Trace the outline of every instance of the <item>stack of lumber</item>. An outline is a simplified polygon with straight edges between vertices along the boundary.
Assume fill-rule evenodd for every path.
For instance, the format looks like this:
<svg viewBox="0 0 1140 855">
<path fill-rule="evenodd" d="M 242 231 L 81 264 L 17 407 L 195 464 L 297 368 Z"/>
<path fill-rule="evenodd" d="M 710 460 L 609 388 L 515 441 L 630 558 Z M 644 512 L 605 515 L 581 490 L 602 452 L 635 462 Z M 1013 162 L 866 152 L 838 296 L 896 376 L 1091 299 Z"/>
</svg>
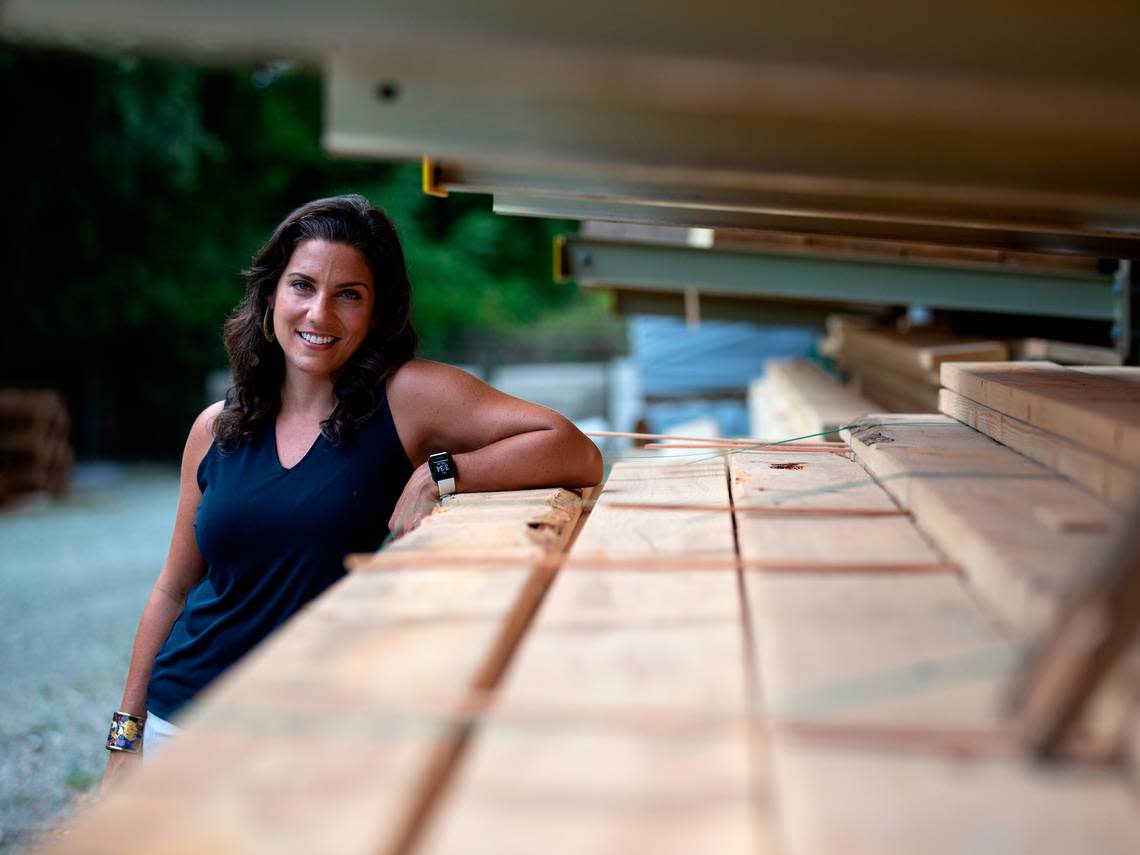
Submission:
<svg viewBox="0 0 1140 855">
<path fill-rule="evenodd" d="M 52 842 L 59 852 L 242 851 L 412 853 L 792 853 L 908 852 L 1131 853 L 1140 832 L 1140 815 L 1121 769 L 1034 768 L 1017 757 L 999 698 L 1016 659 L 1015 636 L 976 598 L 969 582 L 860 463 L 843 454 L 804 447 L 618 461 L 573 543 L 565 547 L 579 504 L 561 491 L 461 496 L 407 539 L 353 564 L 357 571 L 318 600 L 223 680 L 183 722 L 187 733 L 126 787 Z"/>
<path fill-rule="evenodd" d="M 563 489 L 455 496 L 394 548 L 351 562 L 357 569 L 318 598 L 210 688 L 193 711 L 179 722 L 187 732 L 94 812 L 50 841 L 56 851 L 147 853 L 175 851 L 345 853 L 400 852 L 430 795 L 454 763 L 465 737 L 472 703 L 495 684 L 550 579 L 542 560 L 563 550 L 581 513 L 582 498 Z"/>
<path fill-rule="evenodd" d="M 791 853 L 964 852 L 968 851 L 1065 852 L 1082 845 L 1081 835 L 1092 832 L 1109 851 L 1127 850 L 1135 839 L 1138 812 L 1119 798 L 1122 783 L 1110 774 L 1041 774 L 1010 755 L 1000 697 L 1016 656 L 1011 636 L 975 598 L 968 583 L 918 531 L 887 494 L 859 464 L 830 455 L 788 455 L 777 463 L 776 455 L 739 455 L 731 459 L 745 594 L 752 626 L 759 701 L 769 723 L 767 756 L 771 797 L 778 802 L 782 850 Z M 803 511 L 802 516 L 774 517 L 756 512 L 770 506 Z M 1079 833 L 1053 810 L 1081 824 Z M 797 461 L 803 469 L 771 468 Z"/>
<path fill-rule="evenodd" d="M 910 511 L 919 527 L 946 555 L 960 565 L 971 590 L 1012 635 L 1029 644 L 1049 630 L 1071 596 L 1089 583 L 1102 555 L 1113 546 L 1127 517 L 1114 507 L 1057 472 L 998 443 L 960 421 L 941 415 L 881 415 L 846 433 L 854 454 L 903 507 Z M 1110 676 L 1083 723 L 1089 733 L 1097 734 L 1119 749 L 1131 752 L 1134 763 L 1140 760 L 1140 723 L 1135 705 L 1140 694 L 1140 678 L 1135 661 L 1124 660 Z"/>
<path fill-rule="evenodd" d="M 764 375 L 751 383 L 748 391 L 749 427 L 752 436 L 772 441 L 781 441 L 800 436 L 809 442 L 836 440 L 838 431 L 879 407 L 842 385 L 816 365 L 805 360 L 781 361 L 770 360 L 765 363 Z"/>
<path fill-rule="evenodd" d="M 843 324 L 833 327 L 830 345 L 835 358 L 849 378 L 851 386 L 879 406 L 893 412 L 937 412 L 941 365 L 957 361 L 1008 360 L 1008 350 L 1004 342 L 963 339 L 937 328 L 919 328 L 906 331 L 882 327 L 870 327 L 859 324 Z"/>
<path fill-rule="evenodd" d="M 27 492 L 46 491 L 58 496 L 66 491 L 69 473 L 74 457 L 69 441 L 70 421 L 66 405 L 57 391 L 42 389 L 1 389 L 0 394 L 0 505 Z"/>
<path fill-rule="evenodd" d="M 1110 543 L 1121 513 L 1058 473 L 994 441 L 970 427 L 945 415 L 879 415 L 845 434 L 856 456 L 903 507 L 911 512 L 928 537 L 962 568 L 971 584 L 993 612 L 1021 637 L 1032 638 L 1052 620 L 1061 601 Z"/>
<path fill-rule="evenodd" d="M 1125 509 L 1140 496 L 1140 368 L 1112 367 L 1067 368 L 1044 362 L 1040 363 L 983 363 L 949 364 L 943 367 L 939 409 L 999 442 L 1076 481 L 1103 500 Z"/>
<path fill-rule="evenodd" d="M 1026 338 L 1012 342 L 1011 357 L 1021 361 L 1049 361 L 1062 364 L 1085 366 L 1120 366 L 1122 359 L 1121 353 L 1115 349 L 1071 342 L 1036 338 Z"/>
<path fill-rule="evenodd" d="M 752 773 L 752 736 L 747 722 L 746 653 L 742 640 L 730 495 L 723 459 L 702 456 L 694 461 L 670 459 L 618 462 L 541 608 L 490 708 L 483 730 L 424 837 L 423 853 L 645 852 L 682 853 L 701 851 L 740 853 L 762 851 L 769 838 Z"/>
</svg>

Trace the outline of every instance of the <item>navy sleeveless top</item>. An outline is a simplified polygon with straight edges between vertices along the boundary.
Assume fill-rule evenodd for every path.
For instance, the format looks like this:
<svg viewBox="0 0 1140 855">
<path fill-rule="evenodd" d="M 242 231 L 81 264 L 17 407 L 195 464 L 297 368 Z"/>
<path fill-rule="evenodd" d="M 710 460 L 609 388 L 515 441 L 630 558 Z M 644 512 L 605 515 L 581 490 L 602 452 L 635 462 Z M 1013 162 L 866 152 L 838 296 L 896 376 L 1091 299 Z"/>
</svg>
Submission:
<svg viewBox="0 0 1140 855">
<path fill-rule="evenodd" d="M 385 396 L 377 410 L 346 443 L 336 444 L 320 434 L 304 458 L 289 470 L 279 464 L 273 420 L 255 435 L 224 456 L 214 442 L 201 462 L 197 476 L 202 495 L 195 523 L 196 542 L 208 566 L 205 574 L 189 593 L 184 608 L 156 657 L 147 692 L 147 708 L 159 717 L 169 718 L 216 677 L 322 591 L 345 574 L 342 563 L 347 553 L 376 551 L 388 534 L 387 522 L 413 469 L 402 447 Z"/>
</svg>

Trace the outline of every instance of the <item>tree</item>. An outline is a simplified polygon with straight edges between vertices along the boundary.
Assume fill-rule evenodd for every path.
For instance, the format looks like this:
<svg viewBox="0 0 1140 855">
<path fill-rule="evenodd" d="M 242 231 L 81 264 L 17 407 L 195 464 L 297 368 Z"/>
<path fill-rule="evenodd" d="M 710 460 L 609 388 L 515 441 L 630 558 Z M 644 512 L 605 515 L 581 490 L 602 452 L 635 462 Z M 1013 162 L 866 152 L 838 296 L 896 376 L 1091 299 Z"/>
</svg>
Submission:
<svg viewBox="0 0 1140 855">
<path fill-rule="evenodd" d="M 483 198 L 465 196 L 443 200 L 421 194 L 417 166 L 333 161 L 320 148 L 320 81 L 316 75 L 280 64 L 254 69 L 209 69 L 129 56 L 95 56 L 0 47 L 0 81 L 10 120 L 0 150 L 6 170 L 5 250 L 10 314 L 0 371 L 2 385 L 49 385 L 63 390 L 74 413 L 76 447 L 85 456 L 149 457 L 177 455 L 189 423 L 204 404 L 204 376 L 226 366 L 220 339 L 221 322 L 243 292 L 239 272 L 282 216 L 306 200 L 341 192 L 361 192 L 386 209 L 399 226 L 415 288 L 414 316 L 426 356 L 469 360 L 464 346 L 488 331 L 505 336 L 567 307 L 589 327 L 605 307 L 549 280 L 550 237 L 565 224 L 494 216 Z"/>
</svg>

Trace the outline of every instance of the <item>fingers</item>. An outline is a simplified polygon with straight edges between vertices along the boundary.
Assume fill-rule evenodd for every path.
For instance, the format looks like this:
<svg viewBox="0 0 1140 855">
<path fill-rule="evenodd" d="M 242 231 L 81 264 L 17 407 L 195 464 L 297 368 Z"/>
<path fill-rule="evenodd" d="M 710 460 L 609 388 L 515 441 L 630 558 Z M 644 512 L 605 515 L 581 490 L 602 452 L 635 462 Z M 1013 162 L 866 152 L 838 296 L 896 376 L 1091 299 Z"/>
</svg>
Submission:
<svg viewBox="0 0 1140 855">
<path fill-rule="evenodd" d="M 111 752 L 99 790 L 99 797 L 104 798 L 118 786 L 121 778 L 141 761 L 142 752 L 135 753 L 121 752 Z"/>
<path fill-rule="evenodd" d="M 431 513 L 435 506 L 435 501 L 410 500 L 405 503 L 403 508 L 397 508 L 389 525 L 390 531 L 394 539 L 402 536 L 417 528 L 423 519 Z"/>
<path fill-rule="evenodd" d="M 387 526 L 393 539 L 400 537 L 417 527 L 423 517 L 430 513 L 436 504 L 431 490 L 434 486 L 425 464 L 416 470 L 410 478 L 397 502 Z"/>
</svg>

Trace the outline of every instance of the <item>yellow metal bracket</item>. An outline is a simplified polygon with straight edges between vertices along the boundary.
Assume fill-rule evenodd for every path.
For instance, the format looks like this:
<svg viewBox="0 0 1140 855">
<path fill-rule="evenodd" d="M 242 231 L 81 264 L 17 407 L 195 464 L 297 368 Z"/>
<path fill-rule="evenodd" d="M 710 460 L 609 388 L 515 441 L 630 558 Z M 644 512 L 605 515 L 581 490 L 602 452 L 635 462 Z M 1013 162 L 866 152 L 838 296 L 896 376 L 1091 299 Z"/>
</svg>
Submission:
<svg viewBox="0 0 1140 855">
<path fill-rule="evenodd" d="M 440 186 L 439 182 L 440 172 L 439 165 L 432 160 L 429 156 L 424 155 L 422 159 L 422 192 L 427 195 L 444 198 L 448 197 L 448 191 Z"/>
<path fill-rule="evenodd" d="M 553 276 L 554 283 L 563 283 L 568 282 L 565 267 L 566 235 L 555 235 L 553 241 L 553 256 L 552 260 L 553 266 L 552 270 Z"/>
</svg>

